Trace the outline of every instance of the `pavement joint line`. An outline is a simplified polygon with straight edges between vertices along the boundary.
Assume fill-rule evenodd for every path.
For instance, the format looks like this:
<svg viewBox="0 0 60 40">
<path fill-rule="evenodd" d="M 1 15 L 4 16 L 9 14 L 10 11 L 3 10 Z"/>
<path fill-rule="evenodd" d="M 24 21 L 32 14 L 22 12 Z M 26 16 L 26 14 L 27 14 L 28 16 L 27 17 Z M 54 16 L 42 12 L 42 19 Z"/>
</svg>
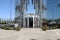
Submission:
<svg viewBox="0 0 60 40">
<path fill-rule="evenodd" d="M 55 31 L 55 32 L 59 37 L 60 35 L 59 33 Z"/>
</svg>

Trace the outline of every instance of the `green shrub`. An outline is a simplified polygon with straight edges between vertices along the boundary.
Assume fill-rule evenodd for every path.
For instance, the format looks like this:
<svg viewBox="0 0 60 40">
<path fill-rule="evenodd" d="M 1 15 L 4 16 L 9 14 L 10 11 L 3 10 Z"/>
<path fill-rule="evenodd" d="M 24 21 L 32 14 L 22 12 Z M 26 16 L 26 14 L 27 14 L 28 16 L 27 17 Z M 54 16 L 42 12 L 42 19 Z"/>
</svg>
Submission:
<svg viewBox="0 0 60 40">
<path fill-rule="evenodd" d="M 47 30 L 46 27 L 42 27 L 42 30 L 45 31 Z"/>
<path fill-rule="evenodd" d="M 13 29 L 19 31 L 21 28 L 20 27 L 16 27 Z"/>
<path fill-rule="evenodd" d="M 52 29 L 56 29 L 56 27 L 52 27 Z"/>
<path fill-rule="evenodd" d="M 43 26 L 42 29 L 44 31 L 49 30 L 49 27 L 47 26 Z"/>
<path fill-rule="evenodd" d="M 6 26 L 2 26 L 1 29 L 4 29 L 5 27 Z"/>
<path fill-rule="evenodd" d="M 57 29 L 59 27 L 57 26 L 52 26 L 52 29 Z"/>
<path fill-rule="evenodd" d="M 10 30 L 14 29 L 12 28 L 14 27 L 3 26 L 2 25 L 1 29 Z"/>
<path fill-rule="evenodd" d="M 14 27 L 2 26 L 1 29 L 10 30 L 15 30 L 19 31 L 20 29 L 20 27 Z"/>
</svg>

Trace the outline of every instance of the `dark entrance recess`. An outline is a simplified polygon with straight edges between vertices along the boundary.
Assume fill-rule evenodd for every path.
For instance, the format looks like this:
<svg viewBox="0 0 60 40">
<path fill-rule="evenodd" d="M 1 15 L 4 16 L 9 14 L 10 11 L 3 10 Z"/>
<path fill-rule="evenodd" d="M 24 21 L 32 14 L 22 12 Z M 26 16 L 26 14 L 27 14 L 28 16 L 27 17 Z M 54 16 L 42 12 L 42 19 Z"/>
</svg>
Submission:
<svg viewBox="0 0 60 40">
<path fill-rule="evenodd" d="M 30 17 L 29 20 L 29 28 L 33 28 L 33 17 Z"/>
<path fill-rule="evenodd" d="M 26 25 L 24 26 L 29 27 L 27 26 L 28 24 L 28 19 L 26 17 L 25 20 L 26 24 L 25 22 Z"/>
</svg>

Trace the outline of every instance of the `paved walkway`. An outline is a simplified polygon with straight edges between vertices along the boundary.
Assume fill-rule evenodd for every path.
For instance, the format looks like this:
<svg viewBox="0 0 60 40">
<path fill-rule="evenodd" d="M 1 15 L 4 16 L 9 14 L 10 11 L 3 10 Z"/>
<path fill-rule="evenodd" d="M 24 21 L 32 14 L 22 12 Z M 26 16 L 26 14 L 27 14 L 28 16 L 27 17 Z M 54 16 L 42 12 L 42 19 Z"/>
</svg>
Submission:
<svg viewBox="0 0 60 40">
<path fill-rule="evenodd" d="M 60 40 L 60 29 L 52 30 L 43 31 L 39 28 L 23 28 L 19 31 L 7 30 L 0 30 L 0 40 Z"/>
<path fill-rule="evenodd" d="M 19 36 L 17 31 L 11 30 L 1 30 L 0 28 L 0 40 L 16 40 L 18 37 Z"/>
<path fill-rule="evenodd" d="M 58 36 L 58 32 L 57 34 L 55 30 L 52 30 L 48 31 L 50 30 L 46 31 L 42 31 L 41 29 L 37 28 L 33 29 L 35 28 L 31 29 L 33 28 L 28 29 L 30 28 L 26 29 L 28 28 L 24 28 L 20 31 L 19 36 L 17 40 L 58 40 L 59 39 L 60 40 L 60 35 L 59 37 L 60 33 Z"/>
</svg>

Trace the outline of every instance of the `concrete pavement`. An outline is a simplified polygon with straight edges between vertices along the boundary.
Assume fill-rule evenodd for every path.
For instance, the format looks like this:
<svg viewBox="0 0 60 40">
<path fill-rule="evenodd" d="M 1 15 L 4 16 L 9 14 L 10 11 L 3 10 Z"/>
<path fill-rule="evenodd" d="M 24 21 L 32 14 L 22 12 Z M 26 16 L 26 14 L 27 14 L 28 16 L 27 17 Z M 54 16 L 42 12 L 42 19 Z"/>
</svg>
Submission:
<svg viewBox="0 0 60 40">
<path fill-rule="evenodd" d="M 52 30 L 43 31 L 39 28 L 23 28 L 19 31 L 9 30 L 1 30 L 0 28 L 0 40 L 58 40 L 59 39 L 60 40 L 60 29 Z"/>
<path fill-rule="evenodd" d="M 29 28 L 31 29 L 27 28 L 29 29 L 25 28 L 21 30 L 19 34 L 19 38 L 16 40 L 56 40 L 60 39 L 60 36 L 56 34 L 56 31 L 54 30 L 43 31 L 39 28 Z"/>
</svg>

